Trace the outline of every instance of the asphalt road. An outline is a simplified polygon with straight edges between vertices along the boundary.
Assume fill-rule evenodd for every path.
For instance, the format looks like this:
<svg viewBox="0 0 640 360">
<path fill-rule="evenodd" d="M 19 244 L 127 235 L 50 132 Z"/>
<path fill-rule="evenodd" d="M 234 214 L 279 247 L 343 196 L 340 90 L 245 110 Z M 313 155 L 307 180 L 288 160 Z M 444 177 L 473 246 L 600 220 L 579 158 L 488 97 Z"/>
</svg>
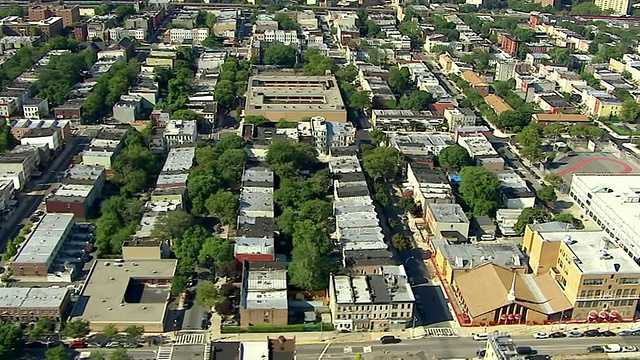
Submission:
<svg viewBox="0 0 640 360">
<path fill-rule="evenodd" d="M 297 346 L 297 360 L 319 360 L 323 359 L 338 360 L 353 360 L 355 355 L 365 353 L 382 354 L 386 352 L 391 354 L 402 355 L 424 351 L 428 358 L 473 358 L 477 350 L 484 347 L 485 343 L 475 341 L 469 338 L 431 338 L 416 340 L 403 340 L 400 344 L 384 345 L 379 342 L 371 342 L 301 345 Z M 514 343 L 518 346 L 530 346 L 541 354 L 554 355 L 574 355 L 585 354 L 588 346 L 596 344 L 610 344 L 615 343 L 623 345 L 632 345 L 640 348 L 640 338 L 636 337 L 557 339 L 545 339 L 541 340 L 530 337 L 514 337 Z M 157 347 L 147 347 L 136 349 L 129 349 L 128 354 L 137 360 L 155 360 Z M 106 355 L 110 354 L 114 349 L 85 349 L 85 351 L 101 352 Z"/>
</svg>

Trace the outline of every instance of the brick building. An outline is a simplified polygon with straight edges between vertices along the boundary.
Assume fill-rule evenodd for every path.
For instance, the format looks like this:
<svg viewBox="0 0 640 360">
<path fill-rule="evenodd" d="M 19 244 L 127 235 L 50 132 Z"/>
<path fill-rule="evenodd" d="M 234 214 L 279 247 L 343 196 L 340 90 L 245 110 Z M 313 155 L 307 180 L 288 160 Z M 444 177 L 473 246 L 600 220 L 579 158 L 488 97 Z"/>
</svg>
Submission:
<svg viewBox="0 0 640 360">
<path fill-rule="evenodd" d="M 246 327 L 254 325 L 288 325 L 287 275 L 286 262 L 254 262 L 244 261 L 241 293 L 240 314 L 241 326 Z"/>
<path fill-rule="evenodd" d="M 70 26 L 79 21 L 80 21 L 79 5 L 69 6 L 62 4 L 38 4 L 28 9 L 28 15 L 29 21 L 38 22 L 51 17 L 58 17 L 62 18 L 63 26 L 64 27 Z"/>
<path fill-rule="evenodd" d="M 70 292 L 65 288 L 46 288 L 9 287 L 0 289 L 0 318 L 3 322 L 16 323 L 24 323 L 35 322 L 40 319 L 47 318 L 55 322 L 64 321 L 68 315 L 71 303 Z"/>
</svg>

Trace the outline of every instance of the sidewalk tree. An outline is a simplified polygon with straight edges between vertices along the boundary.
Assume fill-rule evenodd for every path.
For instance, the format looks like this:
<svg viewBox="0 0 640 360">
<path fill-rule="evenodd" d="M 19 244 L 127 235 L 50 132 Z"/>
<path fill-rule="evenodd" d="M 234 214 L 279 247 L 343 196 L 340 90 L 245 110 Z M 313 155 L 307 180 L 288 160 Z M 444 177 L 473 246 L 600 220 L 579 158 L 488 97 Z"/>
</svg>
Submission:
<svg viewBox="0 0 640 360">
<path fill-rule="evenodd" d="M 9 126 L 4 126 L 0 132 L 0 152 L 4 152 L 9 150 L 13 148 L 15 145 L 17 141 L 16 140 L 13 136 L 11 132 L 11 127 Z"/>
<path fill-rule="evenodd" d="M 223 315 L 233 315 L 234 313 L 234 307 L 232 301 L 231 301 L 227 299 L 214 306 L 216 313 Z"/>
<path fill-rule="evenodd" d="M 277 44 L 267 48 L 264 53 L 263 59 L 265 64 L 270 65 L 276 65 L 289 67 L 293 67 L 297 60 L 296 49 L 291 46 L 286 45 L 282 44 Z"/>
<path fill-rule="evenodd" d="M 418 207 L 413 197 L 408 196 L 405 196 L 401 197 L 398 203 L 400 207 L 401 207 L 407 212 L 413 214 L 417 212 L 418 208 Z"/>
<path fill-rule="evenodd" d="M 45 359 L 48 360 L 73 360 L 74 356 L 68 353 L 67 350 L 66 346 L 62 345 L 57 346 L 52 348 L 49 348 L 45 353 Z"/>
<path fill-rule="evenodd" d="M 383 178 L 392 178 L 399 172 L 400 166 L 400 153 L 395 148 L 389 147 L 378 147 L 366 153 L 363 157 L 363 162 L 364 168 L 368 175 L 375 180 Z"/>
<path fill-rule="evenodd" d="M 471 161 L 470 157 L 466 149 L 461 146 L 456 144 L 447 147 L 441 150 L 438 156 L 438 160 L 441 167 L 454 170 L 459 170 L 463 167 L 469 165 Z"/>
<path fill-rule="evenodd" d="M 209 281 L 203 281 L 198 284 L 196 289 L 195 302 L 199 305 L 204 307 L 210 309 L 214 307 L 225 300 L 219 289 L 213 282 Z"/>
<path fill-rule="evenodd" d="M 64 335 L 68 337 L 75 338 L 80 338 L 86 336 L 89 332 L 89 325 L 88 321 L 81 319 L 74 319 L 74 320 L 67 322 L 63 330 Z"/>
<path fill-rule="evenodd" d="M 173 239 L 171 249 L 175 255 L 180 261 L 188 259 L 195 262 L 197 260 L 201 250 L 203 239 L 210 237 L 211 232 L 199 225 L 194 225 L 187 229 L 184 233 L 182 237 Z"/>
<path fill-rule="evenodd" d="M 181 275 L 177 275 L 172 278 L 171 285 L 171 295 L 176 296 L 183 292 L 187 287 L 189 280 L 186 276 Z"/>
<path fill-rule="evenodd" d="M 496 175 L 492 172 L 481 167 L 471 167 L 467 166 L 462 168 L 460 172 L 461 180 L 459 188 L 461 196 L 468 208 L 474 216 L 478 216 L 487 215 L 493 212 L 498 206 L 498 202 L 499 188 L 501 184 Z"/>
<path fill-rule="evenodd" d="M 547 186 L 543 186 L 541 189 L 537 190 L 537 195 L 540 200 L 549 205 L 557 201 L 557 196 L 555 191 L 555 187 L 551 185 Z"/>
<path fill-rule="evenodd" d="M 345 66 L 341 69 L 336 72 L 336 78 L 341 82 L 350 83 L 354 82 L 358 75 L 358 70 L 354 65 L 350 64 Z"/>
<path fill-rule="evenodd" d="M 127 335 L 127 338 L 131 340 L 136 340 L 141 336 L 144 334 L 144 327 L 142 326 L 130 326 L 126 328 L 125 327 L 124 331 Z"/>
<path fill-rule="evenodd" d="M 357 91 L 350 94 L 348 100 L 350 107 L 362 111 L 365 109 L 369 109 L 372 105 L 371 92 L 362 90 L 364 91 Z"/>
<path fill-rule="evenodd" d="M 8 324 L 0 324 L 0 359 L 15 359 L 18 351 L 23 347 L 22 330 L 18 325 Z"/>
<path fill-rule="evenodd" d="M 369 132 L 369 136 L 374 143 L 377 144 L 383 143 L 387 141 L 387 137 L 386 133 L 378 129 L 373 129 Z"/>
<path fill-rule="evenodd" d="M 41 338 L 51 332 L 52 323 L 51 319 L 47 318 L 40 318 L 30 330 L 28 330 L 28 334 L 31 339 L 36 340 Z"/>
<path fill-rule="evenodd" d="M 207 213 L 206 204 L 206 200 L 220 189 L 222 185 L 220 179 L 216 176 L 216 172 L 212 169 L 198 168 L 192 168 L 188 175 L 187 190 L 191 204 L 191 213 L 195 215 L 203 215 Z"/>
<path fill-rule="evenodd" d="M 108 340 L 111 340 L 115 338 L 119 333 L 119 329 L 113 324 L 108 324 L 102 331 L 105 336 Z"/>
<path fill-rule="evenodd" d="M 304 75 L 320 76 L 324 76 L 328 70 L 332 72 L 330 73 L 335 73 L 336 69 L 335 61 L 331 58 L 323 55 L 316 49 L 309 49 L 304 52 L 303 58 L 305 63 L 302 69 Z"/>
<path fill-rule="evenodd" d="M 110 354 L 109 360 L 133 360 L 133 356 L 128 355 L 127 350 L 126 348 L 119 347 Z"/>
<path fill-rule="evenodd" d="M 523 210 L 513 228 L 516 233 L 520 235 L 524 234 L 526 226 L 529 224 L 538 223 L 544 223 L 548 222 L 552 219 L 552 215 L 546 211 L 538 208 L 528 207 Z"/>
<path fill-rule="evenodd" d="M 392 237 L 392 243 L 395 248 L 399 251 L 409 250 L 413 247 L 409 238 L 401 234 L 396 233 Z"/>
<path fill-rule="evenodd" d="M 194 224 L 194 219 L 190 214 L 182 210 L 177 211 L 169 211 L 158 219 L 155 223 L 151 232 L 151 236 L 165 241 L 181 237 L 188 228 Z"/>
<path fill-rule="evenodd" d="M 91 353 L 90 360 L 107 360 L 107 359 L 103 353 L 94 351 L 92 352 Z"/>
<path fill-rule="evenodd" d="M 294 227 L 293 240 L 292 261 L 289 267 L 289 272 L 292 284 L 299 288 L 310 291 L 322 289 L 326 288 L 329 274 L 332 269 L 332 264 L 331 255 L 332 249 L 329 237 L 323 225 L 315 223 L 309 219 L 296 223 Z"/>
</svg>

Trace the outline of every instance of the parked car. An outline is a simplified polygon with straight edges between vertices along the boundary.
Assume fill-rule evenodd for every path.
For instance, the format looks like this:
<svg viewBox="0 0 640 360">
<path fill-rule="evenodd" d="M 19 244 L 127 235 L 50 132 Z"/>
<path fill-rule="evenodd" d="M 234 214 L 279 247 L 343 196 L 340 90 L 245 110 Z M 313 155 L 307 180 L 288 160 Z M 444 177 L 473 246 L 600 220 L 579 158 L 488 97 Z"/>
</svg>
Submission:
<svg viewBox="0 0 640 360">
<path fill-rule="evenodd" d="M 604 353 L 604 351 L 605 351 L 603 347 L 598 345 L 595 345 L 587 347 L 587 352 L 590 353 Z"/>
<path fill-rule="evenodd" d="M 601 336 L 606 337 L 612 337 L 617 335 L 612 331 L 606 330 L 608 331 L 604 331 L 600 333 Z"/>
<path fill-rule="evenodd" d="M 394 336 L 384 336 L 380 338 L 380 342 L 383 344 L 393 344 L 400 343 L 401 341 L 401 339 Z"/>
<path fill-rule="evenodd" d="M 88 347 L 84 340 L 74 340 L 67 344 L 67 347 L 71 349 L 80 349 Z"/>
<path fill-rule="evenodd" d="M 538 339 L 546 339 L 550 337 L 551 336 L 547 333 L 543 332 L 538 332 L 534 334 L 533 333 L 533 338 Z"/>
<path fill-rule="evenodd" d="M 485 333 L 475 333 L 477 334 L 473 334 L 473 339 L 476 341 L 485 341 L 489 338 L 489 334 Z"/>
<path fill-rule="evenodd" d="M 618 335 L 621 336 L 631 336 L 633 332 L 630 330 L 622 330 L 618 332 Z"/>
<path fill-rule="evenodd" d="M 516 347 L 516 352 L 520 355 L 533 355 L 537 354 L 537 350 L 535 350 L 528 346 L 522 346 L 520 347 Z"/>
<path fill-rule="evenodd" d="M 476 351 L 476 355 L 479 357 L 484 357 L 486 354 L 486 350 L 484 349 L 480 349 Z"/>
<path fill-rule="evenodd" d="M 591 330 L 584 331 L 583 334 L 586 337 L 597 337 L 601 336 L 601 332 L 600 331 L 595 329 L 591 329 Z"/>
<path fill-rule="evenodd" d="M 634 352 L 638 351 L 638 348 L 635 346 L 627 345 L 622 347 L 622 352 Z"/>
<path fill-rule="evenodd" d="M 607 353 L 614 353 L 621 352 L 622 350 L 622 346 L 618 344 L 607 344 L 603 346 L 604 351 Z"/>
<path fill-rule="evenodd" d="M 566 334 L 567 336 L 568 337 L 573 338 L 582 337 L 583 335 L 584 334 L 576 330 L 572 330 Z"/>
<path fill-rule="evenodd" d="M 567 337 L 567 334 L 563 333 L 565 332 L 558 331 L 550 334 L 549 335 L 550 338 L 562 338 Z"/>
</svg>

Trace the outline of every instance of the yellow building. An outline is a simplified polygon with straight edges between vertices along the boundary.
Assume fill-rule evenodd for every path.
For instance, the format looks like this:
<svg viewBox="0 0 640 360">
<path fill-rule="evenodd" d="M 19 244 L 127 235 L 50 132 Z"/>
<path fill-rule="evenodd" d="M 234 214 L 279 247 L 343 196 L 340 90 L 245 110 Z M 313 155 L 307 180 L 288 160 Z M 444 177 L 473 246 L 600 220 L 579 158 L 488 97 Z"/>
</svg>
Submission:
<svg viewBox="0 0 640 360">
<path fill-rule="evenodd" d="M 154 66 L 166 67 L 170 69 L 172 69 L 174 64 L 174 58 L 166 57 L 159 57 L 151 56 L 146 58 L 145 64 L 148 66 L 156 67 Z"/>
<path fill-rule="evenodd" d="M 448 73 L 452 71 L 452 66 L 454 62 L 448 54 L 443 54 L 439 55 L 439 65 L 441 68 L 443 72 Z"/>
<path fill-rule="evenodd" d="M 622 109 L 622 102 L 616 99 L 607 100 L 609 99 L 605 99 L 601 100 L 598 100 L 595 115 L 599 118 L 608 118 L 612 116 L 618 116 Z"/>
<path fill-rule="evenodd" d="M 573 308 L 571 319 L 582 320 L 601 318 L 612 318 L 633 319 L 638 300 L 638 286 L 640 282 L 640 267 L 625 251 L 609 241 L 609 236 L 603 231 L 585 231 L 567 230 L 562 227 L 549 224 L 528 225 L 525 232 L 522 246 L 524 251 L 529 254 L 529 265 L 535 275 L 551 277 L 558 285 L 567 299 L 571 302 Z"/>
</svg>

